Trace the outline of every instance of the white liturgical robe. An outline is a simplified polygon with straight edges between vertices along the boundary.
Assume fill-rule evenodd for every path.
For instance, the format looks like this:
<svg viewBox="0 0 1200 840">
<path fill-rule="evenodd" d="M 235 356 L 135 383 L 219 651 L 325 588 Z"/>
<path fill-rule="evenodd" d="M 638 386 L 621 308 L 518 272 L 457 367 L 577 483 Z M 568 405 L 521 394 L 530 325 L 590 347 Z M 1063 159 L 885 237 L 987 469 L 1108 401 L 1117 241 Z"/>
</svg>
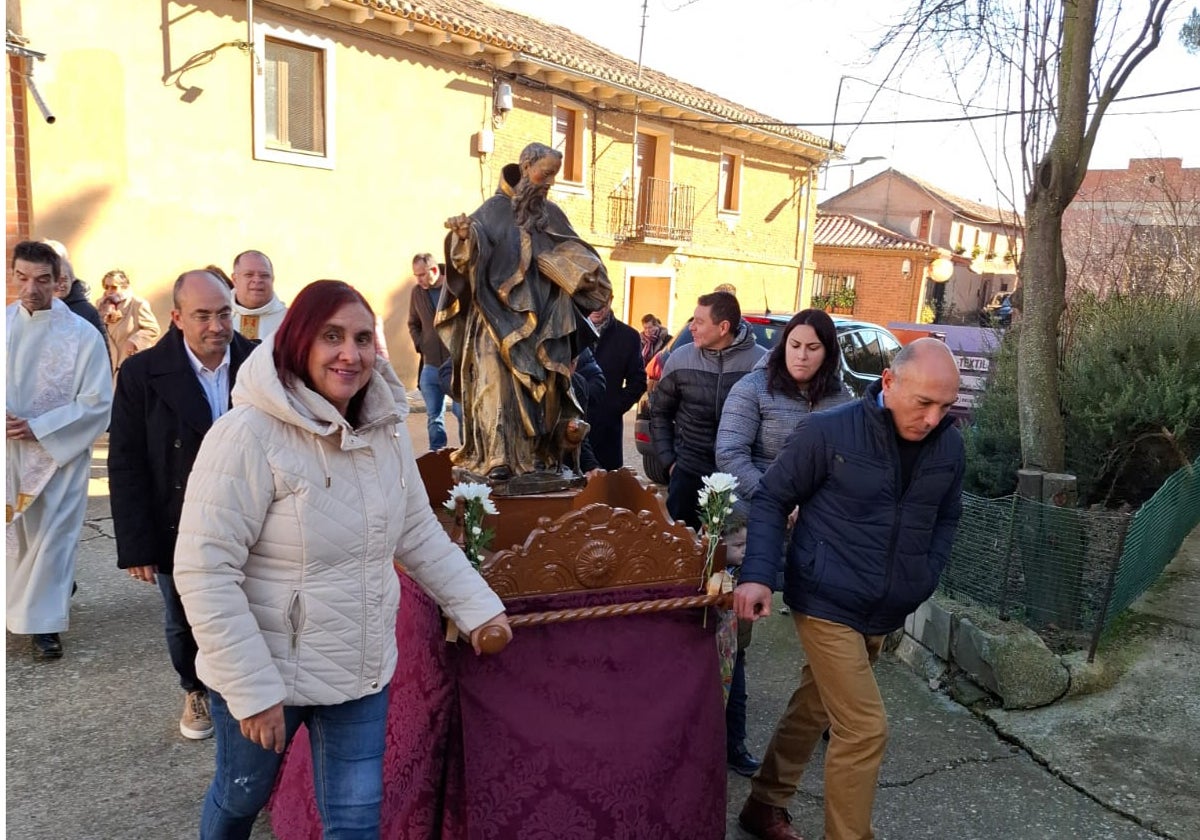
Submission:
<svg viewBox="0 0 1200 840">
<path fill-rule="evenodd" d="M 248 339 L 261 341 L 273 335 L 278 329 L 286 315 L 287 307 L 277 296 L 272 296 L 271 300 L 260 308 L 251 309 L 243 306 L 234 301 L 233 307 L 233 328 Z"/>
<path fill-rule="evenodd" d="M 104 340 L 90 323 L 73 314 L 59 299 L 53 299 L 51 309 L 30 313 L 18 302 L 7 307 L 6 413 L 27 420 L 36 440 L 6 440 L 6 621 L 9 631 L 19 634 L 53 633 L 67 630 L 77 545 L 86 511 L 92 444 L 108 426 L 112 397 L 112 379 Z"/>
</svg>

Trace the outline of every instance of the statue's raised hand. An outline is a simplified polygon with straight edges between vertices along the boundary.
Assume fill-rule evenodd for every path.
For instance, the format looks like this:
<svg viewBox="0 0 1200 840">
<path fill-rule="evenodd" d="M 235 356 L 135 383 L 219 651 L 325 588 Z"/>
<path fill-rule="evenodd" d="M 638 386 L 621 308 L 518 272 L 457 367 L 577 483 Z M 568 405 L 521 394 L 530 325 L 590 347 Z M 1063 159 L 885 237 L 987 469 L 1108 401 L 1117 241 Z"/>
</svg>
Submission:
<svg viewBox="0 0 1200 840">
<path fill-rule="evenodd" d="M 445 227 L 451 231 L 461 239 L 465 239 L 469 238 L 470 226 L 470 221 L 467 215 L 463 214 L 459 214 L 446 220 Z"/>
</svg>

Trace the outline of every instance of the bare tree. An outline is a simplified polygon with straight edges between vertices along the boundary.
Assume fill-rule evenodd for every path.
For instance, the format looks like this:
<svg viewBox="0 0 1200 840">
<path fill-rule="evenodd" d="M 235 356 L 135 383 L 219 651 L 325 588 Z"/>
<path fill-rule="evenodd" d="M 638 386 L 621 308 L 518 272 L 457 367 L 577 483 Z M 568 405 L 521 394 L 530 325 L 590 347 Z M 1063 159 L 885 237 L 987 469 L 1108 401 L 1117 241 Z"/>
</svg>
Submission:
<svg viewBox="0 0 1200 840">
<path fill-rule="evenodd" d="M 1090 191 L 1086 184 L 1063 216 L 1063 244 L 1069 279 L 1067 297 L 1078 291 L 1102 297 L 1112 293 L 1178 297 L 1200 292 L 1200 178 L 1176 168 L 1173 172 L 1161 167 L 1138 178 L 1126 178 L 1113 185 Z"/>
<path fill-rule="evenodd" d="M 936 55 L 958 87 L 962 101 L 970 101 L 980 88 L 1001 85 L 1008 89 L 1020 114 L 1021 175 L 1025 198 L 1025 248 L 1018 267 L 1023 297 L 1018 360 L 1018 399 L 1022 456 L 1026 467 L 1060 472 L 1064 465 L 1064 427 L 1060 405 L 1058 328 L 1064 307 L 1067 270 L 1062 248 L 1062 217 L 1085 174 L 1103 117 L 1136 67 L 1159 45 L 1170 0 L 1147 0 L 1134 12 L 1119 2 L 1103 7 L 1100 0 L 915 0 L 898 23 L 890 29 L 876 49 L 901 48 L 906 61 L 915 62 Z"/>
</svg>

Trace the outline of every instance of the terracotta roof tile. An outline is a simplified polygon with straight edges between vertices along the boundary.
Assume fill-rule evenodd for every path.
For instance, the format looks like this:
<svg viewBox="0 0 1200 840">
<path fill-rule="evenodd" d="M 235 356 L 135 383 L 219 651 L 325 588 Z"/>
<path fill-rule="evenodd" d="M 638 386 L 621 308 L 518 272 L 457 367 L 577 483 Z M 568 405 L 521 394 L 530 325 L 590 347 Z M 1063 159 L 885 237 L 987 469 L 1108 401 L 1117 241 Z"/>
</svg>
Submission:
<svg viewBox="0 0 1200 840">
<path fill-rule="evenodd" d="M 477 0 L 423 0 L 419 2 L 404 0 L 358 0 L 361 4 L 451 33 L 468 37 L 627 88 L 735 123 L 768 123 L 750 127 L 819 149 L 829 150 L 829 140 L 794 127 L 770 124 L 778 120 L 644 66 L 639 80 L 636 62 L 616 54 L 568 29 Z"/>
<path fill-rule="evenodd" d="M 922 251 L 937 250 L 937 246 L 928 242 L 898 234 L 868 220 L 853 215 L 818 212 L 814 233 L 814 246 L 880 249 L 908 251 Z"/>
</svg>

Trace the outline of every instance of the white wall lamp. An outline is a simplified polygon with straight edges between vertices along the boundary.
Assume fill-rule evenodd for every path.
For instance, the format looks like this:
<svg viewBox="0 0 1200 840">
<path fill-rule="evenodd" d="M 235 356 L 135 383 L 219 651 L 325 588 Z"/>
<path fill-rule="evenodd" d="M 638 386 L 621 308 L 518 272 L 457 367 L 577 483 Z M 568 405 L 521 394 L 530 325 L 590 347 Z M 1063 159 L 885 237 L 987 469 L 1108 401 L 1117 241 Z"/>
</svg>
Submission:
<svg viewBox="0 0 1200 840">
<path fill-rule="evenodd" d="M 952 261 L 944 256 L 940 256 L 931 262 L 929 266 L 929 276 L 932 281 L 936 283 L 945 283 L 953 276 L 954 270 L 954 265 Z"/>
<path fill-rule="evenodd" d="M 494 98 L 493 119 L 493 126 L 498 129 L 503 126 L 508 113 L 513 110 L 513 92 L 511 84 L 507 82 L 501 82 L 496 87 Z"/>
</svg>

